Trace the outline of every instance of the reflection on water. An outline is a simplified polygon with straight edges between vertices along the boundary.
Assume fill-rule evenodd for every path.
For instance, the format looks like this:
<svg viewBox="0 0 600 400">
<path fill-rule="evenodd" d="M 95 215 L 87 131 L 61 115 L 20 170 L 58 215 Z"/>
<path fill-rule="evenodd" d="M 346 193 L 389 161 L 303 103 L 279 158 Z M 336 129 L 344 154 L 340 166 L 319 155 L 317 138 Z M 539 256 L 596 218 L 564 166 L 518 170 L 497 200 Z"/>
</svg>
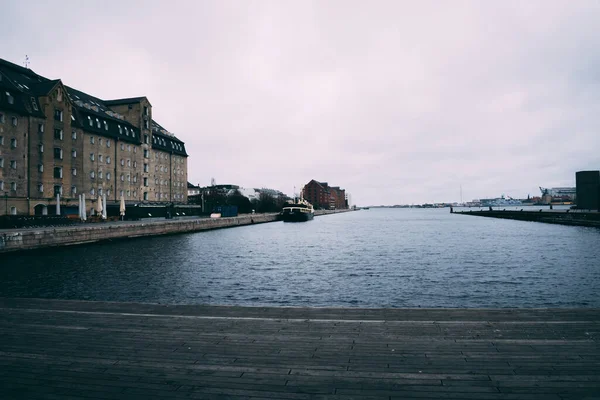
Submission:
<svg viewBox="0 0 600 400">
<path fill-rule="evenodd" d="M 600 307 L 600 230 L 594 229 L 456 215 L 451 215 L 448 209 L 373 209 L 315 218 L 312 222 L 293 224 L 279 222 L 183 235 L 138 239 L 0 256 L 0 296 L 201 304 L 393 307 L 557 307 L 579 306 Z"/>
</svg>

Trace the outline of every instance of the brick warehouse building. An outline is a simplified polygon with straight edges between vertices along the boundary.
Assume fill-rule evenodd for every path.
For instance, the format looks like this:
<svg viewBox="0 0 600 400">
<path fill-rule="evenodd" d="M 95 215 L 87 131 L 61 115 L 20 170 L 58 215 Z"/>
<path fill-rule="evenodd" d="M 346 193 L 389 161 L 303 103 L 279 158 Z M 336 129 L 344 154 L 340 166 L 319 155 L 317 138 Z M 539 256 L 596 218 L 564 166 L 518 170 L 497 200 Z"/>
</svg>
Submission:
<svg viewBox="0 0 600 400">
<path fill-rule="evenodd" d="M 107 194 L 107 204 L 116 204 L 123 195 L 126 203 L 187 203 L 187 154 L 183 143 L 152 119 L 152 106 L 146 97 L 112 100 L 102 100 L 64 85 L 60 79 L 50 80 L 30 70 L 0 59 L 0 215 L 9 214 L 17 215 L 54 214 L 57 193 L 61 195 L 61 213 L 77 214 L 78 194 L 85 193 L 88 208 L 100 196 Z"/>
<path fill-rule="evenodd" d="M 329 186 L 327 182 L 320 182 L 313 179 L 302 188 L 303 198 L 313 205 L 314 209 L 347 209 L 348 207 L 345 190 L 338 187 Z"/>
</svg>

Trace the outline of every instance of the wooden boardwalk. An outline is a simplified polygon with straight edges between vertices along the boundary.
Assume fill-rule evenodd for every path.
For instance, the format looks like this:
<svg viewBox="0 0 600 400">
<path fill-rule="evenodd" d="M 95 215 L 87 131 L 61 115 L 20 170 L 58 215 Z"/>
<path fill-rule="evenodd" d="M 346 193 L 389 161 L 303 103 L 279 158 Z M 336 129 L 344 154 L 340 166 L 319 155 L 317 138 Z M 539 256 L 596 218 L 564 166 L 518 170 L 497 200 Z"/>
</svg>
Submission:
<svg viewBox="0 0 600 400">
<path fill-rule="evenodd" d="M 0 399 L 313 399 L 317 400 L 376 399 L 600 399 L 600 309 L 565 309 L 551 310 L 529 309 L 384 309 L 262 308 L 160 305 L 25 299 L 0 299 Z"/>
</svg>

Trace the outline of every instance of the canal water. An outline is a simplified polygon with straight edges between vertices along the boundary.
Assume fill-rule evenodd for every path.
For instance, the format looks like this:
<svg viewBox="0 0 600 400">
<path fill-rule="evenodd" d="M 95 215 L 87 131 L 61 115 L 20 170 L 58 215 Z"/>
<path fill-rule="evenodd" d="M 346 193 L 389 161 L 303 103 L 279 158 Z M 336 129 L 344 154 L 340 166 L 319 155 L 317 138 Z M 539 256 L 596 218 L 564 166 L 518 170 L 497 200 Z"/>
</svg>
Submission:
<svg viewBox="0 0 600 400">
<path fill-rule="evenodd" d="M 449 209 L 371 209 L 320 217 L 305 223 L 272 223 L 174 236 L 147 238 L 46 250 L 0 256 L 0 296 L 187 304 L 219 304 L 261 306 L 421 307 L 600 307 L 600 229 L 575 227 L 449 214 Z"/>
</svg>

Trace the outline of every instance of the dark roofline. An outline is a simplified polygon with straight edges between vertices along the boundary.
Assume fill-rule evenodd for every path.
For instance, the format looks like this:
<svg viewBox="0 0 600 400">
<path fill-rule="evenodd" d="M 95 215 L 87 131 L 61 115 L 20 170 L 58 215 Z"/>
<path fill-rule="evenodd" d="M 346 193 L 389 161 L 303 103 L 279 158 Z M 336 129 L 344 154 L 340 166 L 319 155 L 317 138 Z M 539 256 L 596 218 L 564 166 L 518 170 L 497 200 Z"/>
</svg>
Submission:
<svg viewBox="0 0 600 400">
<path fill-rule="evenodd" d="M 105 100 L 102 101 L 107 105 L 123 105 L 139 103 L 144 99 L 151 105 L 147 98 L 148 97 L 143 96 L 141 97 L 125 98 L 121 99 Z"/>
<path fill-rule="evenodd" d="M 26 68 L 3 59 L 0 59 L 0 65 L 3 65 L 12 69 L 14 69 L 23 74 L 24 74 L 38 78 L 40 78 L 43 80 L 48 80 L 50 79 L 41 76 L 36 73 L 30 69 Z"/>
</svg>

